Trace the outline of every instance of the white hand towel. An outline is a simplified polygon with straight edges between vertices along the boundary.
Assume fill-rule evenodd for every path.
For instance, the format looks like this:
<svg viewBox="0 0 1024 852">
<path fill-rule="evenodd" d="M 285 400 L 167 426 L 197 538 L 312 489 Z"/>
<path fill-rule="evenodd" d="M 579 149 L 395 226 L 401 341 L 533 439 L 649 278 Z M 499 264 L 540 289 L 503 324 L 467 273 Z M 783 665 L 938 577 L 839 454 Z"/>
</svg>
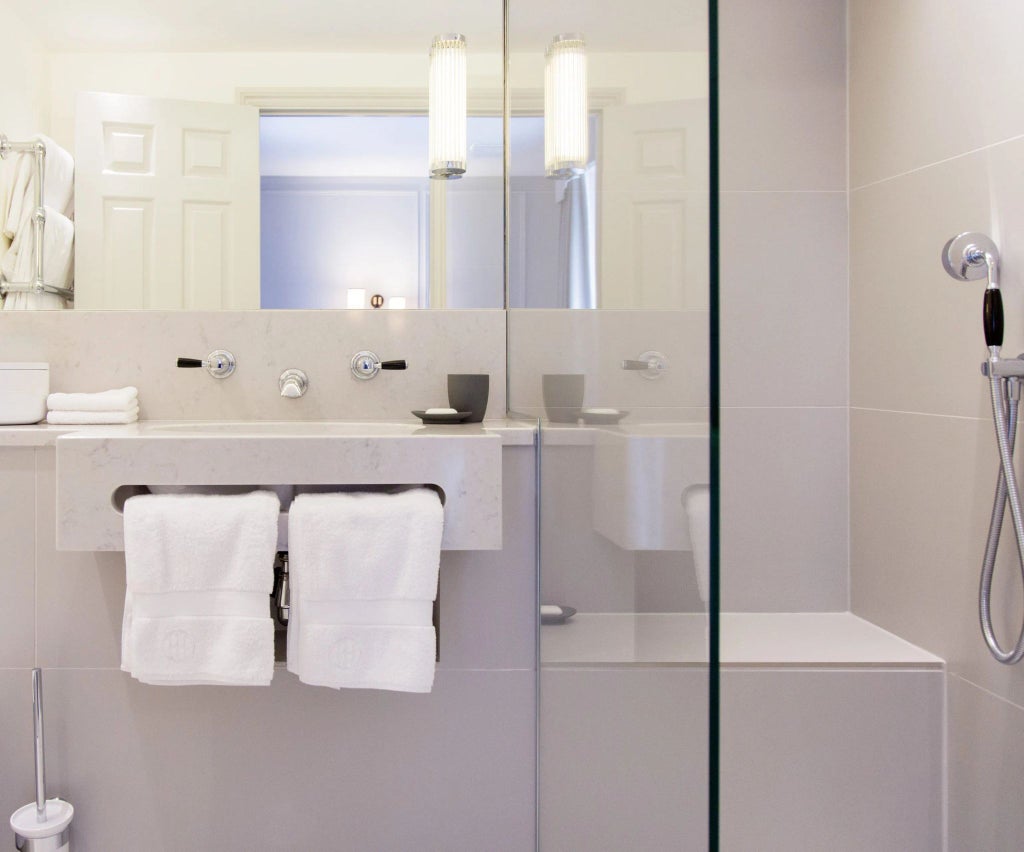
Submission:
<svg viewBox="0 0 1024 852">
<path fill-rule="evenodd" d="M 70 288 L 73 281 L 74 239 L 74 224 L 66 217 L 51 208 L 46 208 L 47 217 L 44 232 L 44 281 L 53 286 Z M 0 271 L 8 281 L 18 283 L 32 282 L 35 278 L 34 235 L 34 226 L 31 217 L 23 223 L 14 240 L 0 262 Z M 65 300 L 54 294 L 12 293 L 5 298 L 4 310 L 33 309 L 63 309 L 66 305 Z"/>
<path fill-rule="evenodd" d="M 288 634 L 288 668 L 305 683 L 341 688 L 371 688 L 424 693 L 432 689 L 436 652 L 436 634 L 432 624 L 432 603 L 436 597 L 444 512 L 437 494 L 424 487 L 396 493 L 303 494 L 296 496 L 289 513 L 289 543 L 291 592 Z"/>
<path fill-rule="evenodd" d="M 125 411 L 138 406 L 138 389 L 132 386 L 94 393 L 51 393 L 47 398 L 47 406 L 50 411 L 107 411 Z"/>
<path fill-rule="evenodd" d="M 127 590 L 122 631 L 122 669 L 143 682 L 154 684 L 198 684 L 269 685 L 274 665 L 274 627 L 269 612 L 268 595 L 272 592 L 279 501 L 272 492 L 259 491 L 243 495 L 144 495 L 130 498 L 125 504 L 124 521 Z"/>
<path fill-rule="evenodd" d="M 55 425 L 117 425 L 137 422 L 139 414 L 139 407 L 137 403 L 133 408 L 121 411 L 49 411 L 46 418 L 47 423 Z"/>
</svg>

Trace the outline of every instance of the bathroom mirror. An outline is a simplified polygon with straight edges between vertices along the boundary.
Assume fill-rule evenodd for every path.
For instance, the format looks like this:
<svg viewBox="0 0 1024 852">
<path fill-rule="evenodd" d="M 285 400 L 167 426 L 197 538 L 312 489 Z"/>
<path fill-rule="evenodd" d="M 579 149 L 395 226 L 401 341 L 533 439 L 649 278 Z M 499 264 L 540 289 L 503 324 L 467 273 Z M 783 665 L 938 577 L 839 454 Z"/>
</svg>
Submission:
<svg viewBox="0 0 1024 852">
<path fill-rule="evenodd" d="M 498 0 L 467 4 L 441 0 L 396 0 L 385 9 L 361 3 L 314 0 L 256 4 L 98 0 L 27 4 L 0 0 L 0 17 L 30 36 L 17 50 L 29 66 L 7 81 L 19 110 L 0 109 L 0 130 L 14 140 L 42 131 L 75 156 L 75 199 L 67 212 L 75 227 L 74 309 L 132 309 L 369 308 L 503 308 L 504 258 L 502 3 Z M 462 136 L 460 158 L 465 171 L 455 179 L 430 179 L 429 85 L 435 36 L 462 34 L 461 50 L 446 41 L 436 51 L 437 134 Z M 459 63 L 464 63 L 464 85 L 460 96 Z M 52 283 L 55 262 L 44 277 Z"/>
<path fill-rule="evenodd" d="M 533 117 L 547 145 L 511 147 L 509 246 L 509 306 L 515 308 L 708 309 L 708 37 L 706 0 L 646 0 L 630 11 L 610 0 L 539 7 L 531 0 L 511 0 L 509 27 L 511 106 L 513 119 Z"/>
<path fill-rule="evenodd" d="M 43 130 L 76 157 L 74 219 L 74 258 L 52 258 L 45 280 L 58 284 L 62 265 L 74 272 L 75 309 L 191 309 L 306 308 L 500 308 L 506 304 L 502 107 L 502 2 L 403 1 L 390 5 L 385 19 L 374 6 L 309 0 L 249 7 L 184 0 L 175 4 L 105 0 L 27 4 L 0 0 L 0 14 L 8 27 L 26 35 L 6 58 L 12 71 L 0 101 L 0 131 L 15 139 Z M 510 134 L 508 303 L 512 308 L 706 308 L 707 299 L 707 30 L 704 0 L 645 0 L 643 14 L 623 15 L 620 3 L 603 0 L 554 8 L 537 0 L 509 0 Z M 464 139 L 465 172 L 459 179 L 430 180 L 429 80 L 434 37 L 458 32 L 465 37 L 465 132 L 447 120 L 436 123 Z M 545 130 L 579 147 L 556 169 L 545 155 Z M 551 114 L 545 122 L 545 68 L 554 78 Z M 25 306 L 61 306 L 62 301 L 28 298 Z"/>
</svg>

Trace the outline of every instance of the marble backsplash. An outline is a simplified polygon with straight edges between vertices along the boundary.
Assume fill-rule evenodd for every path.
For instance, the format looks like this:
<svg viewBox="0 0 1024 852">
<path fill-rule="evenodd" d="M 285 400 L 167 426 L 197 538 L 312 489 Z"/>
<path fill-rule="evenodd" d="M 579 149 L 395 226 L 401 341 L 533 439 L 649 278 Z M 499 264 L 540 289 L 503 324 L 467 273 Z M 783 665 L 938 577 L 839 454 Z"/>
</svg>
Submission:
<svg viewBox="0 0 1024 852">
<path fill-rule="evenodd" d="M 488 373 L 491 381 L 487 418 L 503 418 L 506 410 L 505 312 L 501 310 L 443 311 L 364 311 L 260 311 L 204 312 L 126 311 L 0 312 L 0 361 L 47 361 L 51 368 L 51 391 L 89 392 L 130 385 L 138 386 L 142 419 L 233 420 L 360 420 L 411 419 L 410 410 L 447 405 L 446 376 L 450 373 Z M 230 350 L 238 360 L 235 374 L 225 380 L 215 380 L 203 370 L 176 368 L 177 356 L 201 358 L 216 348 Z M 350 372 L 351 355 L 366 348 L 384 359 L 407 359 L 408 370 L 382 372 L 372 381 L 358 381 Z M 310 384 L 307 394 L 296 401 L 279 396 L 278 377 L 288 367 L 306 371 Z"/>
</svg>

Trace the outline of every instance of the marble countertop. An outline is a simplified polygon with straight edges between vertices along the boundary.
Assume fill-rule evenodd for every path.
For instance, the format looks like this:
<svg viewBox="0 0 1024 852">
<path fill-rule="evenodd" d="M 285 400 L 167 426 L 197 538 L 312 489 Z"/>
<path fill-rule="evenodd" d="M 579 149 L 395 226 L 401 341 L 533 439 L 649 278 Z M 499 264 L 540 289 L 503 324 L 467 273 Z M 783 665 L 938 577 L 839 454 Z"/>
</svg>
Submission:
<svg viewBox="0 0 1024 852">
<path fill-rule="evenodd" d="M 534 421 L 500 419 L 486 421 L 481 424 L 462 424 L 451 426 L 424 426 L 417 421 L 359 422 L 355 421 L 145 421 L 124 425 L 59 426 L 46 424 L 15 426 L 0 426 L 0 447 L 39 447 L 54 446 L 57 438 L 65 435 L 118 436 L 143 435 L 150 437 L 157 435 L 183 437 L 193 430 L 200 431 L 207 427 L 221 435 L 236 429 L 238 434 L 258 434 L 262 436 L 277 434 L 329 434 L 340 427 L 348 429 L 363 426 L 372 433 L 374 426 L 397 427 L 424 434 L 464 434 L 468 432 L 500 435 L 503 446 L 533 446 L 537 425 Z"/>
</svg>

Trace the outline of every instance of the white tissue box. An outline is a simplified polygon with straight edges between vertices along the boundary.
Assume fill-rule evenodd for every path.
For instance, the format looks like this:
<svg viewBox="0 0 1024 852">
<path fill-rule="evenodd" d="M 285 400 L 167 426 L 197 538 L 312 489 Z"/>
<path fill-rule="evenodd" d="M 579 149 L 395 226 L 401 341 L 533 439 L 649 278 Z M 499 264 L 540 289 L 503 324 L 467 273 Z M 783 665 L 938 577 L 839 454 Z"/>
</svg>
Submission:
<svg viewBox="0 0 1024 852">
<path fill-rule="evenodd" d="M 0 363 L 0 424 L 6 425 L 35 424 L 44 419 L 47 413 L 47 397 L 49 393 L 49 365 L 45 363 Z"/>
</svg>

